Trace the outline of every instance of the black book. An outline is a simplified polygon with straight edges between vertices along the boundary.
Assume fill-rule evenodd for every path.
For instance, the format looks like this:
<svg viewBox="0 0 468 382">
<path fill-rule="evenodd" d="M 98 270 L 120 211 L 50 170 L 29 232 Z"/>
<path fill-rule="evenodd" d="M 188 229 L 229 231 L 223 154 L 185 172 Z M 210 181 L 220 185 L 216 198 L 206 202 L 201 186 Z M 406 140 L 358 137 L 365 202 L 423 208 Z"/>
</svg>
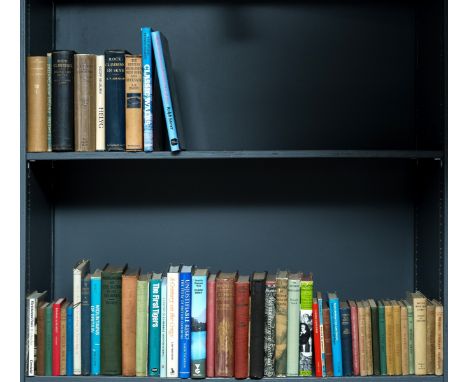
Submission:
<svg viewBox="0 0 468 382">
<path fill-rule="evenodd" d="M 51 76 L 51 106 L 52 148 L 53 151 L 74 151 L 74 56 L 75 52 L 68 50 L 61 50 L 59 51 L 53 51 L 51 57 L 52 61 Z"/>
<path fill-rule="evenodd" d="M 347 302 L 341 300 L 340 305 L 340 323 L 341 335 L 342 357 L 342 368 L 344 376 L 351 376 L 353 368 L 352 359 L 352 344 L 351 321 L 351 313 L 350 308 Z"/>
<path fill-rule="evenodd" d="M 257 272 L 253 274 L 251 285 L 251 322 L 250 345 L 250 378 L 257 379 L 263 378 L 264 374 L 264 329 L 265 307 L 265 290 L 266 272 Z"/>
<path fill-rule="evenodd" d="M 379 326 L 378 307 L 374 299 L 368 299 L 371 311 L 371 317 L 372 339 L 373 366 L 373 371 L 374 375 L 381 375 L 380 364 L 380 353 L 379 330 Z"/>
<path fill-rule="evenodd" d="M 82 279 L 81 300 L 81 367 L 82 375 L 90 375 L 90 362 L 91 358 L 90 349 L 90 337 L 91 329 L 90 325 L 91 321 L 90 300 L 90 292 L 91 274 L 89 273 Z"/>
</svg>

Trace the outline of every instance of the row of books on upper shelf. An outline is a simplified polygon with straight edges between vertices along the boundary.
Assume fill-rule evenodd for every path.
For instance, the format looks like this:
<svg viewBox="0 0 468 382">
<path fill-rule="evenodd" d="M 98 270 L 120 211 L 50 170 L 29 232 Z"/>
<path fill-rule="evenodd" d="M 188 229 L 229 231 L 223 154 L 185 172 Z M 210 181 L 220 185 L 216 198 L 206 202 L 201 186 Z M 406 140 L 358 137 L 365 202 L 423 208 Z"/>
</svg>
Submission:
<svg viewBox="0 0 468 382">
<path fill-rule="evenodd" d="M 220 272 L 210 274 L 208 270 L 187 266 L 170 266 L 166 273 L 141 273 L 139 269 L 108 265 L 90 274 L 90 260 L 80 260 L 73 269 L 73 300 L 69 302 L 64 298 L 45 303 L 46 292 L 34 292 L 27 297 L 27 375 L 113 375 L 194 378 L 219 377 L 252 378 L 298 376 L 348 376 L 430 374 L 443 375 L 443 307 L 439 301 L 429 300 L 419 292 L 409 293 L 406 300 L 340 300 L 336 293 L 328 293 L 328 299 L 323 298 L 321 292 L 313 293 L 314 285 L 311 274 L 280 272 L 274 274 L 255 272 L 251 276 Z"/>
<path fill-rule="evenodd" d="M 28 56 L 27 61 L 27 152 L 62 151 L 145 151 L 162 150 L 166 140 L 171 151 L 184 150 L 184 143 L 181 119 L 167 40 L 160 31 L 153 32 L 149 27 L 142 27 L 141 31 L 142 43 L 142 55 L 132 55 L 124 50 L 107 50 L 104 55 L 78 54 L 71 50 L 54 51 L 44 56 Z M 159 82 L 159 90 L 153 91 L 153 85 Z"/>
</svg>

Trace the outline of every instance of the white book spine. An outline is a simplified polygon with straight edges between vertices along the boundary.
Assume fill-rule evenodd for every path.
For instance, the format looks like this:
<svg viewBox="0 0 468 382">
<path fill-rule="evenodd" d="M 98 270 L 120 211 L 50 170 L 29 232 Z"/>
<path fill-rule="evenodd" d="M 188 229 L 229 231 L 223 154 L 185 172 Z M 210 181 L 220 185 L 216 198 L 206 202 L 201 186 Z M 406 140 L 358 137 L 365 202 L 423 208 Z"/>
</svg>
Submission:
<svg viewBox="0 0 468 382">
<path fill-rule="evenodd" d="M 167 377 L 178 378 L 178 340 L 179 332 L 178 334 L 179 314 L 179 273 L 168 273 L 167 278 L 167 353 L 166 355 L 167 359 Z"/>
<path fill-rule="evenodd" d="M 32 298 L 27 300 L 27 304 L 28 310 L 27 314 L 28 324 L 27 344 L 28 348 L 28 376 L 34 376 L 35 372 L 35 343 L 36 323 L 37 299 Z"/>
<path fill-rule="evenodd" d="M 106 147 L 105 136 L 105 66 L 104 55 L 97 55 L 96 58 L 96 151 L 105 151 Z"/>
<path fill-rule="evenodd" d="M 81 278 L 81 271 L 75 269 L 73 272 L 73 375 L 81 375 Z"/>
<path fill-rule="evenodd" d="M 166 353 L 167 339 L 166 335 L 167 325 L 167 281 L 166 277 L 164 277 L 161 284 L 161 340 L 160 363 L 160 377 L 164 379 L 167 375 L 166 358 Z"/>
</svg>

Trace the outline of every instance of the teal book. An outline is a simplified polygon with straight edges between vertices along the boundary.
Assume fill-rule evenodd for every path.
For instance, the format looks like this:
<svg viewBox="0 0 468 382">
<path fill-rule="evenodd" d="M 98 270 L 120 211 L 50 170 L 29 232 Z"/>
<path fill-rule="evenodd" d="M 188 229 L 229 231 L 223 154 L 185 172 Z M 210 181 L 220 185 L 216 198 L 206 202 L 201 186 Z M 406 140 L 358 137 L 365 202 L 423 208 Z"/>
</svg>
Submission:
<svg viewBox="0 0 468 382">
<path fill-rule="evenodd" d="M 206 320 L 207 298 L 207 287 L 208 269 L 196 269 L 192 278 L 192 292 L 191 327 L 191 378 L 206 378 Z"/>
<path fill-rule="evenodd" d="M 378 324 L 380 357 L 380 369 L 381 375 L 387 375 L 386 350 L 386 337 L 385 314 L 385 307 L 383 301 L 379 300 L 377 304 L 378 306 Z"/>
<path fill-rule="evenodd" d="M 409 374 L 415 374 L 414 343 L 414 319 L 413 306 L 406 300 L 403 301 L 407 309 L 408 327 L 408 362 L 409 366 L 408 368 Z"/>
<path fill-rule="evenodd" d="M 333 376 L 338 377 L 343 376 L 342 359 L 341 332 L 340 305 L 338 297 L 336 293 L 328 293 L 330 314 L 331 343 L 332 347 L 333 372 Z"/>
<path fill-rule="evenodd" d="M 288 299 L 287 322 L 287 376 L 299 376 L 299 339 L 300 317 L 300 285 L 302 277 L 302 273 L 297 273 L 295 274 L 290 274 L 288 282 Z"/>
<path fill-rule="evenodd" d="M 162 273 L 157 274 L 153 273 L 150 280 L 149 289 L 150 296 L 149 297 L 150 301 L 149 306 L 149 322 L 148 345 L 148 375 L 158 377 L 160 376 L 161 339 L 161 293 Z"/>
<path fill-rule="evenodd" d="M 52 349 L 53 337 L 52 333 L 53 315 L 53 303 L 50 303 L 45 309 L 45 376 L 52 376 Z"/>
<path fill-rule="evenodd" d="M 101 270 L 97 269 L 91 276 L 91 350 L 91 375 L 100 375 L 100 364 L 101 326 Z"/>
</svg>

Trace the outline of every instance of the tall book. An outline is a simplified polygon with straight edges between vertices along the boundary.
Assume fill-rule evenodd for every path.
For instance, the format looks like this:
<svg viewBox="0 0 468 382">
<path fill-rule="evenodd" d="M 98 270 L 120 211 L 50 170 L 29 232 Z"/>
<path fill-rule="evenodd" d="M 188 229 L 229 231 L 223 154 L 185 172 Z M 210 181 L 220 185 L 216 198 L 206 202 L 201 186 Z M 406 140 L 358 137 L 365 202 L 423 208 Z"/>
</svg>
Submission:
<svg viewBox="0 0 468 382">
<path fill-rule="evenodd" d="M 298 376 L 299 372 L 299 340 L 300 318 L 300 285 L 302 277 L 302 273 L 289 274 L 288 285 L 288 299 L 287 322 L 287 348 L 286 352 L 287 366 L 287 376 Z"/>
<path fill-rule="evenodd" d="M 89 273 L 90 267 L 90 260 L 84 259 L 76 263 L 73 269 L 73 323 L 74 327 L 73 336 L 73 366 L 74 368 L 73 375 L 81 375 L 82 371 L 82 337 L 81 333 L 82 327 L 81 319 L 82 303 L 82 282 L 85 276 Z"/>
<path fill-rule="evenodd" d="M 82 280 L 81 303 L 81 367 L 82 375 L 90 375 L 91 351 L 91 330 L 90 326 L 91 322 L 90 301 L 90 291 L 91 275 L 88 273 Z"/>
<path fill-rule="evenodd" d="M 401 309 L 395 300 L 391 300 L 392 307 L 393 313 L 393 323 L 394 327 L 393 331 L 394 339 L 394 355 L 395 375 L 402 375 L 402 366 L 401 343 Z"/>
<path fill-rule="evenodd" d="M 379 332 L 379 316 L 377 302 L 373 299 L 369 299 L 368 302 L 370 307 L 371 319 L 372 346 L 373 374 L 376 375 L 381 375 L 380 360 L 380 355 Z"/>
<path fill-rule="evenodd" d="M 427 299 L 422 293 L 418 291 L 414 293 L 408 293 L 408 301 L 413 305 L 414 329 L 414 353 L 415 375 L 425 375 L 427 372 L 426 349 L 427 338 L 426 337 L 427 311 Z"/>
<path fill-rule="evenodd" d="M 407 311 L 408 331 L 408 374 L 415 374 L 414 367 L 414 325 L 413 306 L 407 300 L 403 300 L 403 304 L 405 305 Z"/>
<path fill-rule="evenodd" d="M 433 300 L 432 302 L 435 307 L 435 348 L 434 346 L 435 354 L 435 365 L 434 369 L 435 375 L 443 375 L 443 346 L 444 340 L 443 336 L 444 322 L 444 317 L 443 306 L 438 300 Z"/>
<path fill-rule="evenodd" d="M 161 285 L 161 336 L 160 359 L 160 377 L 164 379 L 167 375 L 167 277 L 163 275 Z"/>
<path fill-rule="evenodd" d="M 435 305 L 431 302 L 433 301 L 427 300 L 426 305 L 426 351 L 426 374 L 434 374 L 435 370 Z"/>
<path fill-rule="evenodd" d="M 400 307 L 401 335 L 401 365 L 402 375 L 409 375 L 408 342 L 408 321 L 407 308 L 405 304 L 401 301 L 397 301 Z"/>
<path fill-rule="evenodd" d="M 350 307 L 346 301 L 340 301 L 340 321 L 341 337 L 342 359 L 342 367 L 344 376 L 351 376 L 353 373 L 353 364 L 352 341 L 351 314 L 351 310 Z"/>
<path fill-rule="evenodd" d="M 53 303 L 53 307 L 52 330 L 52 376 L 60 376 L 60 368 L 61 346 L 61 319 L 62 305 L 66 302 L 66 298 L 59 298 Z"/>
<path fill-rule="evenodd" d="M 287 357 L 288 311 L 288 278 L 289 276 L 287 271 L 281 271 L 277 274 L 276 281 L 276 333 L 275 356 L 275 372 L 277 377 L 283 377 L 287 375 Z"/>
<path fill-rule="evenodd" d="M 105 50 L 105 71 L 106 75 L 105 84 L 105 107 L 106 113 L 105 124 L 106 146 L 108 151 L 125 151 L 125 137 L 126 133 L 125 128 L 125 55 L 129 53 L 124 50 Z"/>
<path fill-rule="evenodd" d="M 67 337 L 66 350 L 67 354 L 66 359 L 66 376 L 73 376 L 73 347 L 74 349 L 73 342 L 74 338 L 73 315 L 74 311 L 72 302 L 67 308 Z"/>
<path fill-rule="evenodd" d="M 105 134 L 105 59 L 104 55 L 96 55 L 96 129 L 96 151 L 105 151 L 106 147 Z"/>
<path fill-rule="evenodd" d="M 47 56 L 29 56 L 27 59 L 27 152 L 43 152 L 47 151 Z"/>
<path fill-rule="evenodd" d="M 378 324 L 379 346 L 379 351 L 380 367 L 381 375 L 387 375 L 387 367 L 386 344 L 386 335 L 385 312 L 385 306 L 382 300 L 378 300 Z"/>
<path fill-rule="evenodd" d="M 321 352 L 320 329 L 320 323 L 318 303 L 317 298 L 313 298 L 313 308 L 312 312 L 313 318 L 312 317 L 313 325 L 313 343 L 314 349 L 315 375 L 317 377 L 323 377 L 322 368 L 322 356 Z"/>
<path fill-rule="evenodd" d="M 46 294 L 46 291 L 42 292 L 34 291 L 27 296 L 26 301 L 27 310 L 26 314 L 27 320 L 26 343 L 26 348 L 27 370 L 28 376 L 34 376 L 36 371 L 38 356 L 37 358 L 38 350 L 38 307 L 42 304 Z"/>
<path fill-rule="evenodd" d="M 148 361 L 148 311 L 149 289 L 149 282 L 151 275 L 149 274 L 143 274 L 145 275 L 140 275 L 137 281 L 137 292 L 136 315 L 136 377 L 143 377 L 148 375 L 147 371 Z"/>
<path fill-rule="evenodd" d="M 358 311 L 358 307 L 355 300 L 348 300 L 349 308 L 350 306 L 351 328 L 352 350 L 352 371 L 354 376 L 360 375 L 359 354 L 359 332 Z"/>
<path fill-rule="evenodd" d="M 265 284 L 265 292 L 264 333 L 264 376 L 269 377 L 275 376 L 275 357 L 276 335 L 276 275 L 272 274 L 268 274 Z"/>
<path fill-rule="evenodd" d="M 36 358 L 37 360 L 35 366 L 35 374 L 32 375 L 37 375 L 41 376 L 45 375 L 45 316 L 46 308 L 49 304 L 46 302 L 41 302 L 38 307 L 37 316 L 37 349 Z"/>
<path fill-rule="evenodd" d="M 182 129 L 182 122 L 176 89 L 170 54 L 167 39 L 160 31 L 151 32 L 154 53 L 161 95 L 165 118 L 170 150 L 173 151 L 179 151 L 185 149 L 184 145 Z"/>
<path fill-rule="evenodd" d="M 339 299 L 336 293 L 328 293 L 330 312 L 331 343 L 332 347 L 333 363 L 333 376 L 343 376 L 342 363 L 342 355 L 340 317 L 340 304 Z"/>
<path fill-rule="evenodd" d="M 215 348 L 216 326 L 216 305 L 215 307 L 216 299 L 216 274 L 211 274 L 208 279 L 207 286 L 207 331 L 206 352 L 207 350 L 206 359 L 206 376 L 210 378 L 215 376 L 215 369 L 214 365 L 215 359 Z"/>
<path fill-rule="evenodd" d="M 50 152 L 52 151 L 52 93 L 52 53 L 48 52 L 47 55 L 47 151 Z"/>
<path fill-rule="evenodd" d="M 51 57 L 52 61 L 51 82 L 51 117 L 52 139 L 52 151 L 74 151 L 74 100 L 75 96 L 74 83 L 74 58 L 75 52 L 70 50 L 59 50 L 52 52 Z"/>
<path fill-rule="evenodd" d="M 237 279 L 237 272 L 227 273 L 222 272 L 217 276 L 216 283 L 216 300 L 215 298 L 216 310 L 215 355 L 215 377 L 234 377 L 234 343 L 235 335 L 234 331 L 235 319 L 235 283 Z"/>
<path fill-rule="evenodd" d="M 312 319 L 313 291 L 313 282 L 311 274 L 307 274 L 302 278 L 300 286 L 300 320 L 299 343 L 300 350 L 299 359 L 299 376 L 312 376 L 312 347 L 313 325 Z"/>
<path fill-rule="evenodd" d="M 323 310 L 324 306 L 323 300 L 321 292 L 317 292 L 318 314 L 319 323 L 320 337 L 320 349 L 321 357 L 322 375 L 323 377 L 327 376 L 326 361 L 325 339 L 324 322 L 324 314 Z"/>
<path fill-rule="evenodd" d="M 70 302 L 66 301 L 61 305 L 60 320 L 60 375 L 63 376 L 67 375 L 67 334 L 68 336 L 67 329 L 67 311 L 71 304 Z"/>
<path fill-rule="evenodd" d="M 185 379 L 190 377 L 191 369 L 191 342 L 190 344 L 191 336 L 191 304 L 192 282 L 192 266 L 184 265 L 181 269 L 180 276 L 179 299 L 179 356 L 178 360 L 179 366 L 179 378 Z"/>
<path fill-rule="evenodd" d="M 141 27 L 142 49 L 142 68 L 143 108 L 143 135 L 144 151 L 149 152 L 153 151 L 153 112 L 152 108 L 153 102 L 153 96 L 152 92 L 153 88 L 153 78 L 152 55 L 152 39 L 151 35 L 152 29 L 149 27 Z"/>
<path fill-rule="evenodd" d="M 74 83 L 75 96 L 74 101 L 75 109 L 75 151 L 96 151 L 96 60 L 96 56 L 92 54 L 75 54 L 74 59 L 74 67 L 75 73 L 74 77 L 75 85 Z"/>
<path fill-rule="evenodd" d="M 250 334 L 249 355 L 250 367 L 249 374 L 251 379 L 259 379 L 263 377 L 264 373 L 264 337 L 265 315 L 265 290 L 266 272 L 256 272 L 252 275 L 250 304 Z"/>
<path fill-rule="evenodd" d="M 90 285 L 91 291 L 91 303 L 90 307 L 91 323 L 90 329 L 91 331 L 91 369 L 90 371 L 91 375 L 100 375 L 100 359 L 101 353 L 100 349 L 101 345 L 101 270 L 97 268 L 91 276 L 91 281 Z"/>
<path fill-rule="evenodd" d="M 365 307 L 362 301 L 357 301 L 358 317 L 358 321 L 359 343 L 359 358 L 360 368 L 359 366 L 361 376 L 367 376 L 368 374 L 367 368 L 368 362 L 367 364 L 367 359 L 366 348 L 367 350 L 366 341 L 366 320 L 365 315 L 366 317 Z"/>
<path fill-rule="evenodd" d="M 249 345 L 249 331 L 250 317 L 249 313 L 250 295 L 250 277 L 247 275 L 241 275 L 235 283 L 235 300 L 234 341 L 234 377 L 240 379 L 248 378 L 249 372 L 248 363 L 249 357 L 249 353 L 248 349 Z"/>
<path fill-rule="evenodd" d="M 180 272 L 180 266 L 170 266 L 167 275 L 167 342 L 166 359 L 167 375 L 165 376 L 176 378 L 179 376 L 178 367 L 178 359 L 179 351 L 178 347 L 179 343 L 179 294 Z"/>
<path fill-rule="evenodd" d="M 118 375 L 122 374 L 122 320 L 121 316 L 122 306 L 122 274 L 127 270 L 127 265 L 121 266 L 107 265 L 103 270 L 101 274 L 101 288 L 102 292 L 101 311 L 101 320 L 102 324 L 101 329 L 101 375 Z"/>
<path fill-rule="evenodd" d="M 365 310 L 365 324 L 366 336 L 365 340 L 366 348 L 367 373 L 369 375 L 374 375 L 373 364 L 373 357 L 372 338 L 372 334 L 371 311 L 369 303 L 366 299 L 363 303 Z"/>
<path fill-rule="evenodd" d="M 394 334 L 393 309 L 390 301 L 386 300 L 384 301 L 385 319 L 385 325 L 386 347 L 386 355 L 387 371 L 387 375 L 395 375 L 395 367 Z"/>
<path fill-rule="evenodd" d="M 127 55 L 125 57 L 125 66 L 126 108 L 126 151 L 140 151 L 143 149 L 142 110 L 142 55 Z"/>
<path fill-rule="evenodd" d="M 160 376 L 161 338 L 161 295 L 162 273 L 152 273 L 149 283 L 149 306 L 148 351 L 148 375 L 158 377 Z"/>
<path fill-rule="evenodd" d="M 328 302 L 323 302 L 323 308 L 322 312 L 323 316 L 324 340 L 325 356 L 326 377 L 334 376 L 333 361 L 332 341 L 331 332 L 330 310 Z"/>
<path fill-rule="evenodd" d="M 140 269 L 127 269 L 125 273 L 122 276 L 122 308 L 121 312 L 122 320 L 122 376 L 136 376 L 136 338 L 137 316 L 137 283 L 140 273 Z"/>
<path fill-rule="evenodd" d="M 44 376 L 52 376 L 52 368 L 53 362 L 52 358 L 53 338 L 53 303 L 49 303 L 45 308 L 45 348 L 44 355 L 45 353 L 44 362 Z"/>
<path fill-rule="evenodd" d="M 207 293 L 208 271 L 207 269 L 196 269 L 192 277 L 191 304 L 192 302 L 191 315 L 191 378 L 206 378 L 206 351 L 207 329 Z"/>
</svg>

